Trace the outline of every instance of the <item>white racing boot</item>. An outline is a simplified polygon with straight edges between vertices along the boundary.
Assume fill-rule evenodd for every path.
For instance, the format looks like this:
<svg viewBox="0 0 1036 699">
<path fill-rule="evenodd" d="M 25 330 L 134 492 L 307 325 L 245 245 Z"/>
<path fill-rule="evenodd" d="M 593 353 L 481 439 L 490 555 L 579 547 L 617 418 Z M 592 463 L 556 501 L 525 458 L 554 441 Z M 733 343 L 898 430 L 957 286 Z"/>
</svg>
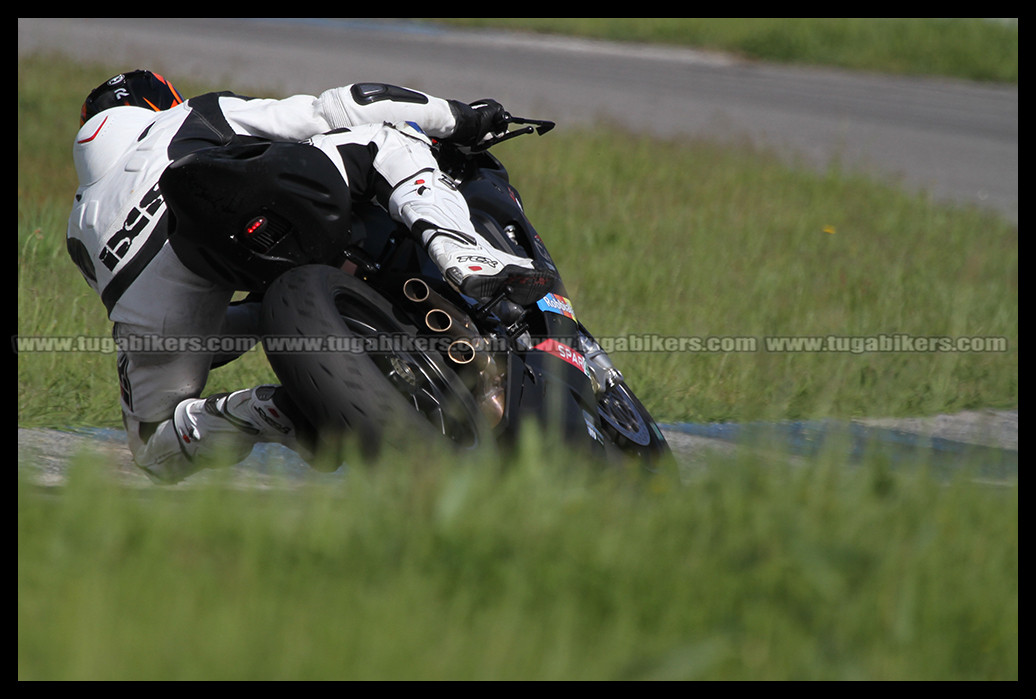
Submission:
<svg viewBox="0 0 1036 699">
<path fill-rule="evenodd" d="M 557 280 L 557 274 L 545 265 L 528 258 L 519 257 L 492 247 L 483 239 L 473 232 L 463 232 L 432 228 L 427 228 L 421 234 L 421 240 L 433 261 L 443 272 L 447 280 L 463 293 L 473 298 L 486 299 L 504 290 L 509 299 L 519 305 L 528 305 L 536 302 L 550 291 Z"/>
<path fill-rule="evenodd" d="M 386 207 L 392 218 L 403 223 L 420 241 L 448 281 L 464 294 L 477 299 L 487 299 L 504 290 L 509 299 L 520 305 L 532 304 L 551 291 L 558 278 L 556 270 L 542 262 L 514 255 L 496 248 L 475 231 L 467 203 L 453 179 L 439 169 L 428 147 L 431 143 L 424 134 L 416 131 L 409 125 L 395 125 L 378 132 L 380 150 L 373 164 L 385 181 L 394 183 Z"/>
<path fill-rule="evenodd" d="M 298 418 L 294 420 L 287 415 L 295 410 L 280 386 L 264 385 L 253 388 L 182 401 L 176 406 L 173 418 L 162 422 L 147 442 L 134 451 L 135 462 L 155 483 L 174 484 L 205 468 L 232 465 L 245 459 L 256 443 L 275 442 L 284 444 L 306 458 L 310 456 L 307 430 Z"/>
</svg>

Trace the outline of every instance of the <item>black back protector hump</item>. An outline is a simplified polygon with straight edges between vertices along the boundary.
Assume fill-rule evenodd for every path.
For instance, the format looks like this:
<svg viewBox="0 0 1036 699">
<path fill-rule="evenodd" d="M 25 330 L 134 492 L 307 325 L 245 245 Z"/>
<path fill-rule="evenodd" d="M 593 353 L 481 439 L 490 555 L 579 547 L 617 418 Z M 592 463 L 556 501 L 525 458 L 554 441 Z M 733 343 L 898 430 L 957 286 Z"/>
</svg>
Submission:
<svg viewBox="0 0 1036 699">
<path fill-rule="evenodd" d="M 286 270 L 307 263 L 339 264 L 350 238 L 351 199 L 348 185 L 330 159 L 316 147 L 301 143 L 273 142 L 245 136 L 231 145 L 201 149 L 172 162 L 160 179 L 160 188 L 171 214 L 169 241 L 181 261 L 196 274 L 225 287 L 243 291 L 262 291 Z"/>
</svg>

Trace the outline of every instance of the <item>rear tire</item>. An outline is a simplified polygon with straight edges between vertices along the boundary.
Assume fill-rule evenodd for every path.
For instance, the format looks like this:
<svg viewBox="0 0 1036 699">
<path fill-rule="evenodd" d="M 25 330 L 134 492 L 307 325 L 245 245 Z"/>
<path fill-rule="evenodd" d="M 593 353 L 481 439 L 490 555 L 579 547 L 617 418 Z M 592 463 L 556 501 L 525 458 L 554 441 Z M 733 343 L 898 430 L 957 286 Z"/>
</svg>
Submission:
<svg viewBox="0 0 1036 699">
<path fill-rule="evenodd" d="M 417 328 L 383 296 L 362 281 L 338 269 L 322 265 L 307 265 L 290 270 L 273 282 L 265 294 L 260 325 L 269 361 L 287 392 L 317 431 L 318 447 L 339 449 L 343 438 L 357 440 L 367 455 L 379 454 L 383 447 L 422 444 L 426 440 L 450 443 L 461 449 L 473 449 L 492 443 L 492 433 L 473 398 L 461 380 L 438 353 L 406 341 L 418 335 Z M 309 343 L 335 343 L 306 351 L 288 351 L 285 341 L 305 337 Z"/>
</svg>

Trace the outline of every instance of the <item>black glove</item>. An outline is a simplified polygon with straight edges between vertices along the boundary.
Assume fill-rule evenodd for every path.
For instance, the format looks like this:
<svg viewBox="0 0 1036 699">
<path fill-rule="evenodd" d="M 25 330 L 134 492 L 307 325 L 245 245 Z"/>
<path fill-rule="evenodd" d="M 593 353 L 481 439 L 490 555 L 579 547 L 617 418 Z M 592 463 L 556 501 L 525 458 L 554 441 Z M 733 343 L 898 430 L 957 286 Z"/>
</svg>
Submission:
<svg viewBox="0 0 1036 699">
<path fill-rule="evenodd" d="M 467 146 L 473 146 L 485 139 L 487 135 L 506 131 L 506 112 L 500 103 L 491 99 L 483 99 L 469 104 L 454 100 L 448 101 L 456 121 L 456 126 L 452 135 L 444 140 Z"/>
</svg>

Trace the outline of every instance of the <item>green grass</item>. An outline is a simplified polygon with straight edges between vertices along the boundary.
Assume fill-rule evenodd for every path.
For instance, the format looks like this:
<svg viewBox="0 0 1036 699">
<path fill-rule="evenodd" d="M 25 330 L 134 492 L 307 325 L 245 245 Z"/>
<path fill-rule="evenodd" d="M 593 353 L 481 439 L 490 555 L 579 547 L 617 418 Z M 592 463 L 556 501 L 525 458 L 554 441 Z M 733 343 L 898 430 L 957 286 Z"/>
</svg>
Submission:
<svg viewBox="0 0 1036 699">
<path fill-rule="evenodd" d="M 878 453 L 851 467 L 838 449 L 794 466 L 770 455 L 708 456 L 677 482 L 600 471 L 575 459 L 546 454 L 532 439 L 500 468 L 422 458 L 349 469 L 341 478 L 244 491 L 214 474 L 171 489 L 129 488 L 107 477 L 111 466 L 81 456 L 64 488 L 41 489 L 20 469 L 18 501 L 18 677 L 25 680 L 91 679 L 1018 679 L 1018 485 L 982 486 L 965 474 L 937 480 L 922 462 L 894 468 Z M 946 207 L 849 173 L 791 167 L 766 152 L 694 142 L 662 142 L 604 131 L 559 130 L 544 138 L 499 148 L 539 230 L 561 267 L 580 318 L 600 337 L 659 336 L 954 335 L 1007 337 L 1008 352 L 960 353 L 710 353 L 616 352 L 615 360 L 652 411 L 665 420 L 921 415 L 972 407 L 1017 406 L 1017 227 L 975 209 Z M 81 95 L 118 69 L 34 58 L 19 61 L 18 335 L 106 337 L 104 311 L 64 252 L 64 229 L 75 183 L 69 155 Z M 18 353 L 19 426 L 119 425 L 113 354 Z M 272 378 L 259 352 L 214 372 L 209 392 L 248 386 Z M 185 93 L 206 89 L 182 81 Z"/>
<path fill-rule="evenodd" d="M 26 680 L 320 680 L 620 680 L 624 679 L 969 680 L 1018 678 L 1018 488 L 979 487 L 963 478 L 945 485 L 917 470 L 891 471 L 877 459 L 848 470 L 839 456 L 818 459 L 806 467 L 787 467 L 749 457 L 715 459 L 684 485 L 598 473 L 577 463 L 561 463 L 528 446 L 503 470 L 423 459 L 419 465 L 353 469 L 337 483 L 245 492 L 216 481 L 170 490 L 128 490 L 105 478 L 103 465 L 80 461 L 66 487 L 45 494 L 19 480 L 19 678 Z"/>
<path fill-rule="evenodd" d="M 584 38 L 655 43 L 734 53 L 750 59 L 905 74 L 938 75 L 973 80 L 1018 83 L 1018 20 L 991 20 L 976 18 L 455 18 L 445 19 L 435 18 L 435 22 L 474 28 L 492 28 L 579 36 Z"/>
<path fill-rule="evenodd" d="M 790 166 L 765 151 L 684 141 L 665 142 L 600 130 L 586 132 L 559 129 L 545 137 L 499 147 L 535 225 L 558 262 L 580 318 L 598 336 L 615 340 L 641 334 L 669 337 L 752 337 L 759 343 L 755 352 L 615 352 L 614 360 L 658 418 L 670 421 L 924 415 L 963 409 L 1017 405 L 1018 227 L 977 209 L 944 206 L 886 184 L 833 169 L 822 173 Z M 19 262 L 18 335 L 105 336 L 110 332 L 101 307 L 63 250 L 65 222 L 75 184 L 68 151 L 75 129 L 79 93 L 54 89 L 38 76 L 63 69 L 45 60 L 19 61 Z M 112 354 L 19 353 L 19 422 L 23 425 L 119 425 Z M 766 352 L 762 343 L 769 336 L 864 336 L 893 335 L 1004 338 L 1005 352 Z M 213 373 L 210 391 L 228 390 L 273 379 L 260 351 Z M 95 85 L 111 72 L 111 68 L 69 68 L 71 84 Z M 187 84 L 182 89 L 189 94 L 204 88 Z"/>
<path fill-rule="evenodd" d="M 689 142 L 664 143 L 625 135 L 598 132 L 560 137 L 551 143 L 548 162 L 537 152 L 546 142 L 508 148 L 505 154 L 534 221 L 561 267 L 579 315 L 595 335 L 620 337 L 645 333 L 667 336 L 745 337 L 758 339 L 758 351 L 706 353 L 632 352 L 615 355 L 616 362 L 662 417 L 679 420 L 725 420 L 922 414 L 1017 403 L 1017 228 L 975 209 L 944 207 L 889 185 L 832 169 L 825 173 L 790 167 L 768 153 Z M 900 333 L 916 336 L 982 336 L 1007 338 L 1007 352 L 961 353 L 877 353 L 765 352 L 763 339 L 786 336 L 873 336 Z"/>
</svg>

